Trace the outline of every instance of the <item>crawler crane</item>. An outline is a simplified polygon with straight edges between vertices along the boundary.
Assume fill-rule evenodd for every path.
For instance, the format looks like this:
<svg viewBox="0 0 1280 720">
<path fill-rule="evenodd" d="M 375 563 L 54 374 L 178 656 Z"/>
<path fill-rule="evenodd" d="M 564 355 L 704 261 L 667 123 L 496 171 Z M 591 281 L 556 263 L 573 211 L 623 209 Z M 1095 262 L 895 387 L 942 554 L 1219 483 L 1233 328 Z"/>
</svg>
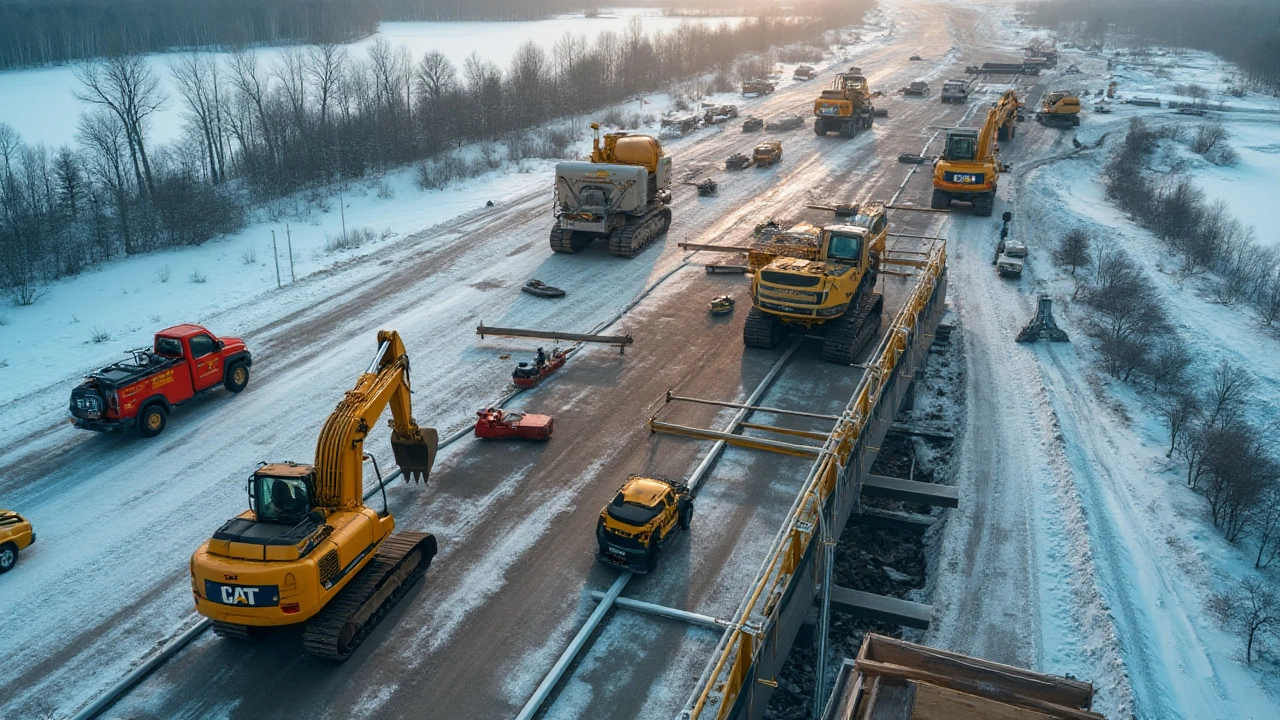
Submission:
<svg viewBox="0 0 1280 720">
<path fill-rule="evenodd" d="M 406 480 L 427 480 L 439 443 L 435 428 L 419 428 L 412 418 L 408 358 L 402 340 L 396 331 L 379 331 L 377 356 L 324 423 L 317 445 L 314 466 L 289 462 L 260 465 L 248 479 L 249 510 L 226 522 L 193 555 L 190 568 L 197 611 L 212 620 L 215 632 L 224 638 L 253 639 L 271 627 L 304 623 L 303 642 L 306 651 L 327 659 L 346 660 L 401 596 L 426 572 L 437 550 L 434 535 L 416 532 L 391 533 L 396 523 L 385 507 L 379 512 L 363 504 L 363 442 L 384 409 L 390 404 L 393 454 Z"/>
<path fill-rule="evenodd" d="M 997 157 L 998 148 L 995 140 L 1012 139 L 1016 134 L 1017 111 L 1020 106 L 1015 90 L 1008 90 L 988 112 L 982 129 L 958 128 L 947 131 L 944 151 L 935 163 L 931 207 L 935 209 L 948 209 L 953 199 L 972 202 L 974 215 L 990 216 L 993 209 L 999 174 L 1008 169 Z"/>
</svg>

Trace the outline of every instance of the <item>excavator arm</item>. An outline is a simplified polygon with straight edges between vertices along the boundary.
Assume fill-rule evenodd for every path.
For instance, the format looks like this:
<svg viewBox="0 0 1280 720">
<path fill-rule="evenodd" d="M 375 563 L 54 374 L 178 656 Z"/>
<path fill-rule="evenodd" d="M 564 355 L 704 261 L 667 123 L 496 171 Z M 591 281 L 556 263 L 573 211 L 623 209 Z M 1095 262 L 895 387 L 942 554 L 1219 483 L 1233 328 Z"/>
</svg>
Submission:
<svg viewBox="0 0 1280 720">
<path fill-rule="evenodd" d="M 397 332 L 384 330 L 378 332 L 378 351 L 368 368 L 327 419 L 321 431 L 316 449 L 317 499 L 319 505 L 330 508 L 349 509 L 363 504 L 363 441 L 387 405 L 391 407 L 392 447 L 395 458 L 406 480 L 427 480 L 438 448 L 438 436 L 435 428 L 419 428 L 412 416 L 409 376 L 409 361 L 404 344 Z"/>
<path fill-rule="evenodd" d="M 1007 90 L 1001 98 L 988 112 L 980 132 L 976 157 L 982 161 L 994 161 L 995 141 L 1000 127 L 1013 120 L 1016 116 L 1020 104 L 1015 90 Z"/>
</svg>

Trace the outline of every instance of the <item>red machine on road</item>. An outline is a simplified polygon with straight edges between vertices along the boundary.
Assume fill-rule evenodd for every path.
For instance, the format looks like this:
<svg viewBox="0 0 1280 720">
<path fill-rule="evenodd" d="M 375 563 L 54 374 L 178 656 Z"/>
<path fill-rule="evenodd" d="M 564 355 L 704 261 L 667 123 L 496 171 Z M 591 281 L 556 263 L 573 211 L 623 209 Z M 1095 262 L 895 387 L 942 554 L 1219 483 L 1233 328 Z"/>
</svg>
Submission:
<svg viewBox="0 0 1280 720">
<path fill-rule="evenodd" d="M 537 360 L 532 364 L 521 361 L 511 375 L 513 384 L 521 388 L 528 389 L 536 386 L 543 379 L 564 365 L 568 355 L 566 351 L 554 348 L 548 356 L 539 347 Z"/>
<path fill-rule="evenodd" d="M 545 415 L 517 412 L 507 412 L 497 408 L 487 408 L 477 412 L 478 419 L 474 430 L 476 437 L 484 439 L 516 439 L 545 441 L 551 437 L 554 431 L 554 421 L 552 417 Z"/>
<path fill-rule="evenodd" d="M 88 375 L 83 383 L 72 390 L 70 405 L 71 420 L 77 428 L 99 431 L 135 429 L 144 437 L 154 437 L 163 431 L 172 408 L 220 385 L 237 394 L 247 385 L 252 358 L 242 339 L 229 337 L 219 338 L 201 326 L 186 323 L 156 333 L 153 347 L 132 350 L 130 359 L 112 364 Z"/>
</svg>

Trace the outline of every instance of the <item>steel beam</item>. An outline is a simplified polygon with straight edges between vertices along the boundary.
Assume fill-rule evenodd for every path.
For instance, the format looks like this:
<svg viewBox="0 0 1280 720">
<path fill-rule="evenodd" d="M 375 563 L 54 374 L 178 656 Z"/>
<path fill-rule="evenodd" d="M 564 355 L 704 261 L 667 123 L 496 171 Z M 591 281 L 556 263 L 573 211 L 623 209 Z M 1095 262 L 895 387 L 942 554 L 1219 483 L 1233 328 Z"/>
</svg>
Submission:
<svg viewBox="0 0 1280 720">
<path fill-rule="evenodd" d="M 648 425 L 652 432 L 664 432 L 708 440 L 718 440 L 737 447 L 766 450 L 799 457 L 818 457 L 821 451 L 820 446 L 800 445 L 765 439 L 663 422 L 651 418 Z"/>
<path fill-rule="evenodd" d="M 746 247 L 709 244 L 687 243 L 682 242 L 677 244 L 678 248 L 687 250 L 698 251 L 704 251 L 734 253 L 747 254 L 750 249 Z"/>
<path fill-rule="evenodd" d="M 535 715 L 552 690 L 562 677 L 565 671 L 617 599 L 622 590 L 633 576 L 631 572 L 625 571 L 618 577 L 574 638 L 517 716 L 515 720 L 528 720 Z"/>
<path fill-rule="evenodd" d="M 862 483 L 862 495 L 870 497 L 877 497 L 928 505 L 954 508 L 958 507 L 958 487 L 949 486 L 877 475 L 868 475 Z"/>
<path fill-rule="evenodd" d="M 486 335 L 561 340 L 571 342 L 581 342 L 598 343 L 622 346 L 633 344 L 633 339 L 631 335 L 620 336 L 616 335 L 580 334 L 523 329 L 496 327 L 487 327 L 481 324 L 477 327 L 476 332 L 483 340 Z"/>
<path fill-rule="evenodd" d="M 830 606 L 832 611 L 878 621 L 925 630 L 929 629 L 932 617 L 933 606 L 846 588 L 837 585 L 831 587 Z"/>
<path fill-rule="evenodd" d="M 762 412 L 835 421 L 839 420 L 841 416 L 835 415 L 820 414 L 770 407 L 736 403 L 675 395 L 668 389 L 665 402 L 680 401 L 743 409 Z"/>
<path fill-rule="evenodd" d="M 628 598 L 618 597 L 613 603 L 619 607 L 708 627 L 720 629 L 740 627 L 735 623 L 715 617 Z M 590 594 L 593 600 L 602 601 L 606 594 L 599 591 L 594 591 Z M 745 630 L 752 631 L 751 627 Z"/>
</svg>

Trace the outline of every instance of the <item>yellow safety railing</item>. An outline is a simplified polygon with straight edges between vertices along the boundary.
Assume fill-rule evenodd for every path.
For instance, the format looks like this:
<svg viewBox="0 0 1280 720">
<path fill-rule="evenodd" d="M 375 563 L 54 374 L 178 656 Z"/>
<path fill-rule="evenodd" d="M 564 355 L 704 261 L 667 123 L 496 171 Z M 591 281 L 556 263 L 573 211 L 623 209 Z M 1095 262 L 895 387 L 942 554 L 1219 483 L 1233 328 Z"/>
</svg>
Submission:
<svg viewBox="0 0 1280 720">
<path fill-rule="evenodd" d="M 720 644 L 713 671 L 705 679 L 689 717 L 701 719 L 705 711 L 712 710 L 714 719 L 721 720 L 729 714 L 749 677 L 752 664 L 766 633 L 758 632 L 759 623 L 749 623 L 753 616 L 770 617 L 814 539 L 826 501 L 836 489 L 842 469 L 849 463 L 858 440 L 864 433 L 881 399 L 885 381 L 896 367 L 945 270 L 946 246 L 942 241 L 932 249 L 919 272 L 919 281 L 891 326 L 846 408 L 829 436 L 780 534 L 781 542 L 776 544 L 741 609 L 740 614 L 726 641 Z M 714 708 L 707 708 L 713 696 L 719 701 Z"/>
</svg>

